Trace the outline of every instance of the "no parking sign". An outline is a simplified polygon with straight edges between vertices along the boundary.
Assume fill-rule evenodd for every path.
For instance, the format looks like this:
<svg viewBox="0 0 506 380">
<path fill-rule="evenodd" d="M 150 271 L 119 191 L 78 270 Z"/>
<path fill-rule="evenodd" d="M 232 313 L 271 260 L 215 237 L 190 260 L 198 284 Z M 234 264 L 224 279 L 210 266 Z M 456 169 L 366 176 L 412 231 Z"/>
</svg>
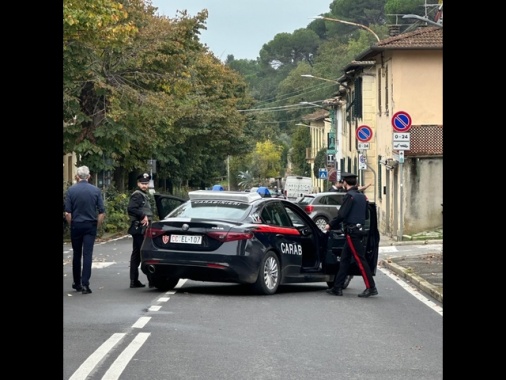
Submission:
<svg viewBox="0 0 506 380">
<path fill-rule="evenodd" d="M 400 111 L 393 114 L 391 122 L 394 130 L 398 132 L 407 132 L 410 130 L 412 121 L 411 117 L 407 112 L 403 111 Z"/>
<path fill-rule="evenodd" d="M 365 125 L 362 125 L 357 128 L 356 132 L 356 136 L 358 140 L 362 142 L 366 142 L 370 141 L 373 135 L 373 131 L 372 130 L 369 126 Z"/>
</svg>

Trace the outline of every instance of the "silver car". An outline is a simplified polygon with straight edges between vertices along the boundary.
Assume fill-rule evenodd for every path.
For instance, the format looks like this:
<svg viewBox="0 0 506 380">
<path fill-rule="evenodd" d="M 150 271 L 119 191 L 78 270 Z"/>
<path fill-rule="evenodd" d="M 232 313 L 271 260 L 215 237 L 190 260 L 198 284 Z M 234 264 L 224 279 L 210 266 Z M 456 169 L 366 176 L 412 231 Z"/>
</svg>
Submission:
<svg viewBox="0 0 506 380">
<path fill-rule="evenodd" d="M 337 216 L 337 212 L 342 204 L 345 192 L 321 192 L 323 193 L 309 194 L 304 194 L 301 198 L 297 200 L 296 204 L 304 210 L 318 226 L 323 231 L 325 231 L 325 225 L 332 219 Z"/>
</svg>

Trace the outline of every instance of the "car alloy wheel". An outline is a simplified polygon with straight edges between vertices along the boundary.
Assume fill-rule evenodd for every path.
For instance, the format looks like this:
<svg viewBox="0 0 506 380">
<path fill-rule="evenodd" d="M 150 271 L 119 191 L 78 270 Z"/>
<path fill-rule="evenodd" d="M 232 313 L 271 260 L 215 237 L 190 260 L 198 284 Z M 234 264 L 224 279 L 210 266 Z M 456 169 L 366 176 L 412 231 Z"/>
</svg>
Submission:
<svg viewBox="0 0 506 380">
<path fill-rule="evenodd" d="M 280 265 L 279 260 L 275 253 L 269 250 L 265 255 L 261 262 L 259 273 L 256 283 L 255 282 L 254 287 L 258 294 L 270 295 L 274 294 L 277 290 L 280 282 L 280 274 L 279 269 Z"/>
</svg>

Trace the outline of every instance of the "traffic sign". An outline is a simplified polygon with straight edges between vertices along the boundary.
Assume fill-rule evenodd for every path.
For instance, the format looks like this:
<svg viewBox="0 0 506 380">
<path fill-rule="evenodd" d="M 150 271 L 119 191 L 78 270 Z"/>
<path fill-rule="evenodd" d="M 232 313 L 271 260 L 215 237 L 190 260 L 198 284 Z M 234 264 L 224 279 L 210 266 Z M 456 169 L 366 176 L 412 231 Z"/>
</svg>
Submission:
<svg viewBox="0 0 506 380">
<path fill-rule="evenodd" d="M 361 154 L 359 156 L 359 170 L 365 170 L 367 167 L 366 160 L 366 156 Z"/>
<path fill-rule="evenodd" d="M 322 179 L 327 179 L 327 170 L 324 168 L 320 168 L 319 171 L 319 178 Z"/>
<path fill-rule="evenodd" d="M 402 142 L 398 141 L 394 141 L 392 147 L 393 149 L 398 150 L 409 150 L 410 148 L 410 141 L 404 141 Z"/>
<path fill-rule="evenodd" d="M 412 123 L 411 117 L 408 113 L 403 111 L 400 111 L 395 113 L 392 117 L 391 122 L 393 127 L 395 131 L 400 132 L 407 132 L 410 130 L 411 126 L 411 121 Z"/>
<path fill-rule="evenodd" d="M 394 132 L 393 135 L 393 141 L 410 141 L 410 134 L 409 132 L 407 133 Z"/>
<path fill-rule="evenodd" d="M 362 142 L 366 142 L 370 141 L 373 135 L 373 131 L 372 130 L 369 126 L 365 125 L 362 125 L 357 128 L 356 132 L 356 136 L 358 140 Z"/>
<path fill-rule="evenodd" d="M 361 150 L 366 150 L 370 148 L 370 143 L 358 143 L 358 149 Z"/>
<path fill-rule="evenodd" d="M 393 151 L 393 156 L 394 160 L 398 161 L 400 163 L 404 163 L 405 156 L 404 155 L 404 150 L 400 150 L 397 152 Z"/>
</svg>

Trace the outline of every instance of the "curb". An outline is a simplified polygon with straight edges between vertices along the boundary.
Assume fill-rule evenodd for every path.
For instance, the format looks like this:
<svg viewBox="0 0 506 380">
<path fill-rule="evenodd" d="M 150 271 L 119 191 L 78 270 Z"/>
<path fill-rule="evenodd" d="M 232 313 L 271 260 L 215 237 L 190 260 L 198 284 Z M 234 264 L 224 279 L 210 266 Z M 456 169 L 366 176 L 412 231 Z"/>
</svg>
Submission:
<svg viewBox="0 0 506 380">
<path fill-rule="evenodd" d="M 444 239 L 417 240 L 407 240 L 397 241 L 385 238 L 383 239 L 380 238 L 379 246 L 391 246 L 412 245 L 421 245 L 438 244 L 442 244 Z"/>
<path fill-rule="evenodd" d="M 443 304 L 443 295 L 441 290 L 437 287 L 431 284 L 416 274 L 408 273 L 406 268 L 385 260 L 381 260 L 379 263 L 380 266 L 385 267 L 413 284 L 418 288 Z"/>
</svg>

